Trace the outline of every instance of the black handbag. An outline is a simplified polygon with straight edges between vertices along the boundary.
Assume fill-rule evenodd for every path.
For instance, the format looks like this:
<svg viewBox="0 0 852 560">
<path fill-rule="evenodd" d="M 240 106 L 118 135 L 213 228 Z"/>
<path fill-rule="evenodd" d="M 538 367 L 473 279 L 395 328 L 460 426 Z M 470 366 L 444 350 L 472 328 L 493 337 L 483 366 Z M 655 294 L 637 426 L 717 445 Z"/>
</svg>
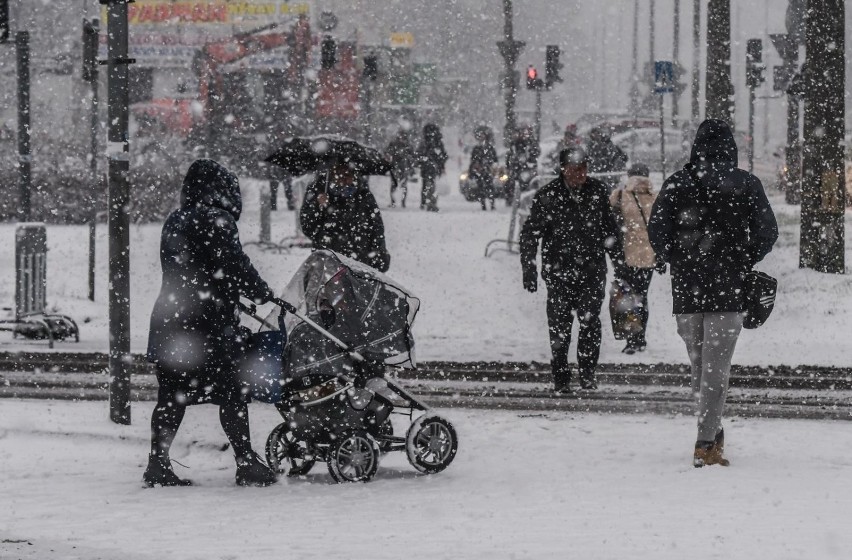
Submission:
<svg viewBox="0 0 852 560">
<path fill-rule="evenodd" d="M 763 272 L 752 270 L 746 274 L 746 309 L 743 327 L 747 329 L 756 329 L 765 323 L 773 310 L 777 291 L 777 280 Z"/>
</svg>

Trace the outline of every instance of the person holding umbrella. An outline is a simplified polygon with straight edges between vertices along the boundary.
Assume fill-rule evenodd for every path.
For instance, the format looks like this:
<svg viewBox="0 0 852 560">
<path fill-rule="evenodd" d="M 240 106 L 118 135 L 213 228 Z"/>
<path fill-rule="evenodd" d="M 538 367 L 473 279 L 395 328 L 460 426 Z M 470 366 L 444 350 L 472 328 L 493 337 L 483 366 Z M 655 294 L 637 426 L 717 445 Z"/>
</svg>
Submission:
<svg viewBox="0 0 852 560">
<path fill-rule="evenodd" d="M 386 248 L 384 226 L 378 204 L 368 187 L 350 163 L 341 158 L 333 160 L 328 171 L 317 174 L 315 181 L 308 187 L 300 213 L 301 227 L 316 249 L 328 249 L 366 264 L 382 272 L 388 271 L 391 258 Z"/>
<path fill-rule="evenodd" d="M 281 166 L 292 175 L 315 174 L 315 179 L 307 189 L 300 213 L 301 228 L 317 249 L 328 249 L 366 264 L 382 272 L 388 271 L 391 258 L 386 248 L 384 226 L 377 202 L 369 189 L 367 175 L 385 175 L 391 171 L 392 164 L 378 151 L 336 134 L 313 137 L 297 137 L 289 139 L 265 161 Z"/>
</svg>

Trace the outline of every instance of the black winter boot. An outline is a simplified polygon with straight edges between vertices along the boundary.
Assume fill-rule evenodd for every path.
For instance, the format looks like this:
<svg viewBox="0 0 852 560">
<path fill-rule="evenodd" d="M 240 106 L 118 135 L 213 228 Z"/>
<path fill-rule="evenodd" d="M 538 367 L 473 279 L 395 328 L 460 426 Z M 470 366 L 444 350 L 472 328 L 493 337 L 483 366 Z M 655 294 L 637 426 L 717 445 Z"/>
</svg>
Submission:
<svg viewBox="0 0 852 560">
<path fill-rule="evenodd" d="M 165 487 L 182 486 L 191 486 L 193 481 L 179 478 L 174 472 L 168 459 L 165 459 L 157 457 L 149 456 L 149 461 L 146 469 L 143 475 L 143 481 L 149 487 L 161 486 Z"/>
<path fill-rule="evenodd" d="M 240 486 L 258 486 L 262 487 L 272 485 L 277 481 L 277 477 L 274 471 L 264 464 L 256 453 L 252 451 L 249 455 L 237 458 L 236 484 Z"/>
</svg>

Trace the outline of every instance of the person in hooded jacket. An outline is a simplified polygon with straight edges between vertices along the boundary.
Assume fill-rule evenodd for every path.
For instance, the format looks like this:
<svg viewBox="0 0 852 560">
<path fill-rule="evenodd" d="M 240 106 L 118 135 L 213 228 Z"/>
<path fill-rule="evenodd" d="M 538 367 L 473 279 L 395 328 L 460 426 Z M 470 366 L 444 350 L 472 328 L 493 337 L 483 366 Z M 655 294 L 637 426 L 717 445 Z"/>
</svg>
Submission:
<svg viewBox="0 0 852 560">
<path fill-rule="evenodd" d="M 149 486 L 186 486 L 192 482 L 177 477 L 170 464 L 169 451 L 188 406 L 205 403 L 219 405 L 221 424 L 234 451 L 237 463 L 236 484 L 265 486 L 275 482 L 275 473 L 262 462 L 251 446 L 247 399 L 236 377 L 235 368 L 243 349 L 237 304 L 241 296 L 262 304 L 275 296 L 255 269 L 241 246 L 237 224 L 242 208 L 238 178 L 214 160 L 201 159 L 191 165 L 183 181 L 180 208 L 170 214 L 162 229 L 160 256 L 163 276 L 161 289 L 151 314 L 147 358 L 155 364 L 159 386 L 158 400 L 151 417 L 151 449 L 143 480 Z"/>
<path fill-rule="evenodd" d="M 493 132 L 487 127 L 480 127 L 476 132 L 476 137 L 479 142 L 471 151 L 470 162 L 468 173 L 470 177 L 477 184 L 477 197 L 483 211 L 487 209 L 486 204 L 486 198 L 490 200 L 490 207 L 494 211 L 496 192 L 493 182 L 496 168 L 498 161 L 498 156 L 494 144 Z"/>
<path fill-rule="evenodd" d="M 744 318 L 747 273 L 770 252 L 778 236 L 777 222 L 758 177 L 738 168 L 737 147 L 730 127 L 721 120 L 706 120 L 698 128 L 688 164 L 666 180 L 654 205 L 649 223 L 649 237 L 656 254 L 670 265 L 674 311 L 680 336 L 685 342 L 692 368 L 692 388 L 698 399 L 698 431 L 693 458 L 695 467 L 716 464 L 726 466 L 730 463 L 724 456 L 724 436 L 722 416 L 726 398 L 732 357 Z"/>
<path fill-rule="evenodd" d="M 604 298 L 607 268 L 605 255 L 609 254 L 615 268 L 623 266 L 623 255 L 616 220 L 610 207 L 607 188 L 599 181 L 588 176 L 586 155 L 580 147 L 566 148 L 560 154 L 561 176 L 543 187 L 534 196 L 530 213 L 520 232 L 520 252 L 524 288 L 530 292 L 537 292 L 536 256 L 541 243 L 542 276 L 547 287 L 547 314 L 552 355 L 551 365 L 554 381 L 554 388 L 557 393 L 569 393 L 571 376 L 568 358 L 574 309 L 576 310 L 579 327 L 577 350 L 580 387 L 585 390 L 596 390 L 595 371 L 600 353 L 601 335 L 600 311 Z"/>
<path fill-rule="evenodd" d="M 664 273 L 665 265 L 657 262 L 656 256 L 648 238 L 648 219 L 657 196 L 649 178 L 649 168 L 643 164 L 634 164 L 627 170 L 627 182 L 624 188 L 614 191 L 610 197 L 610 203 L 621 225 L 625 261 L 625 265 L 616 271 L 616 276 L 628 284 L 632 292 L 638 299 L 639 308 L 638 313 L 642 329 L 630 334 L 627 339 L 627 344 L 622 352 L 629 354 L 644 351 L 646 347 L 646 333 L 649 315 L 648 300 L 648 292 L 654 269 Z"/>
<path fill-rule="evenodd" d="M 414 150 L 409 141 L 407 131 L 403 129 L 398 131 L 395 137 L 388 145 L 385 150 L 385 156 L 392 165 L 391 176 L 390 199 L 390 206 L 394 208 L 395 204 L 394 194 L 400 186 L 402 193 L 401 204 L 402 208 L 405 208 L 406 204 L 409 177 L 416 163 L 416 158 Z"/>
<path fill-rule="evenodd" d="M 437 205 L 436 182 L 437 178 L 445 172 L 445 168 L 448 157 L 439 127 L 433 123 L 427 123 L 423 129 L 423 141 L 418 147 L 416 154 L 422 181 L 421 201 L 420 208 L 429 211 L 437 212 L 439 209 Z"/>
<path fill-rule="evenodd" d="M 307 188 L 300 215 L 302 230 L 313 243 L 314 249 L 328 249 L 366 264 L 382 272 L 388 271 L 390 256 L 386 247 L 384 225 L 378 205 L 366 182 L 360 180 L 356 172 L 345 161 L 333 162 L 330 171 L 318 175 L 316 180 Z"/>
<path fill-rule="evenodd" d="M 626 168 L 628 157 L 621 149 L 612 142 L 610 133 L 604 127 L 597 127 L 590 132 L 587 147 L 587 151 L 589 159 L 589 173 L 609 174 L 600 177 L 601 182 L 605 184 L 610 192 L 616 188 L 619 182 L 619 177 L 614 173 L 623 172 Z"/>
</svg>

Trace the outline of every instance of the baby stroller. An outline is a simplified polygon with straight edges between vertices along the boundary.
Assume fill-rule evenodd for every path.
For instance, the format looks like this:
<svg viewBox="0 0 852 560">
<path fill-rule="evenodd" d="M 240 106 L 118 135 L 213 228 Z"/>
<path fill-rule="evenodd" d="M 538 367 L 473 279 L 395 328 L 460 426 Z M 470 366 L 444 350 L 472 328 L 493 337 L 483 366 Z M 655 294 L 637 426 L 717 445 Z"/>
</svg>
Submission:
<svg viewBox="0 0 852 560">
<path fill-rule="evenodd" d="M 410 329 L 420 301 L 377 270 L 327 250 L 317 250 L 306 259 L 284 291 L 282 299 L 273 300 L 280 307 L 265 319 L 252 315 L 264 325 L 259 332 L 252 334 L 239 372 L 253 399 L 275 404 L 284 421 L 271 431 L 266 444 L 266 457 L 271 468 L 291 476 L 306 475 L 318 461 L 325 461 L 335 482 L 369 481 L 376 473 L 382 453 L 405 451 L 412 467 L 427 475 L 444 470 L 455 458 L 458 442 L 454 426 L 385 375 L 388 366 L 414 368 L 414 343 Z M 406 415 L 410 423 L 405 435 L 396 435 L 390 419 L 392 414 Z"/>
</svg>

